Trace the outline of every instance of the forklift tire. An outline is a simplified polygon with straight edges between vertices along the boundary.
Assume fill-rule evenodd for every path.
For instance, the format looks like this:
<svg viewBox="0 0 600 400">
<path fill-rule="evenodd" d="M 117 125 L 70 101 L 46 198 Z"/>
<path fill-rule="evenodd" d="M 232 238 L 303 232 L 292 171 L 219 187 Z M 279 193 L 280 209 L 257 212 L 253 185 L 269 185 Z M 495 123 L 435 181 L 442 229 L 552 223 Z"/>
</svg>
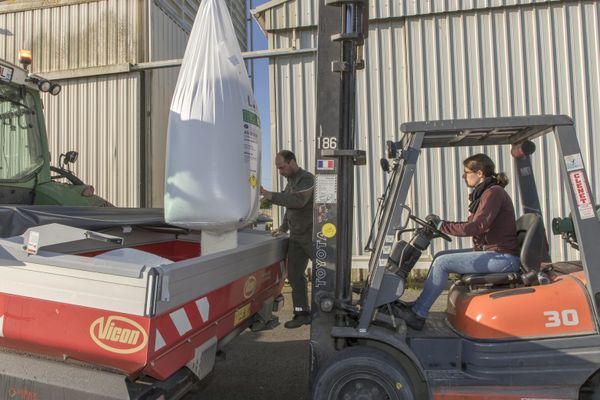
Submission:
<svg viewBox="0 0 600 400">
<path fill-rule="evenodd" d="M 377 400 L 381 399 L 398 400 L 414 400 L 414 393 L 408 376 L 398 361 L 388 353 L 373 347 L 355 346 L 340 351 L 322 370 L 318 375 L 315 381 L 312 400 L 362 399 Z"/>
</svg>

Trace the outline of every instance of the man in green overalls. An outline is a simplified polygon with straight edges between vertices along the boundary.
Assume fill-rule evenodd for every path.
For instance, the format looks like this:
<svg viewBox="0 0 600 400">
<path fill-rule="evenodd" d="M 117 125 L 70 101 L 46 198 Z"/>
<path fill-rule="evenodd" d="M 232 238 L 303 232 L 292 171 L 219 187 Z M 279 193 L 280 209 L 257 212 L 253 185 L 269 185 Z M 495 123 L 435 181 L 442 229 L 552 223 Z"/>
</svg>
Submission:
<svg viewBox="0 0 600 400">
<path fill-rule="evenodd" d="M 261 186 L 260 191 L 262 196 L 273 204 L 281 206 L 286 208 L 282 224 L 272 232 L 274 236 L 289 231 L 289 241 L 287 258 L 288 272 L 288 279 L 292 288 L 292 297 L 294 309 L 294 318 L 283 325 L 287 328 L 297 328 L 311 322 L 308 298 L 306 270 L 309 259 L 313 259 L 312 235 L 313 219 L 313 207 L 314 175 L 298 166 L 294 153 L 288 150 L 282 150 L 276 154 L 275 165 L 281 175 L 287 179 L 287 183 L 283 192 L 269 192 Z"/>
</svg>

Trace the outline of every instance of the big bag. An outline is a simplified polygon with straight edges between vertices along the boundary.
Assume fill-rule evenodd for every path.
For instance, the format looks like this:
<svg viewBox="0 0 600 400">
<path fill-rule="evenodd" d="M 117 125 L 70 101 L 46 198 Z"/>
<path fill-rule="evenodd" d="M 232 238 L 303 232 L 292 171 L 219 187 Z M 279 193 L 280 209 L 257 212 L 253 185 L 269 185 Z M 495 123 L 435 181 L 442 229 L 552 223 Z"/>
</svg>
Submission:
<svg viewBox="0 0 600 400">
<path fill-rule="evenodd" d="M 223 0 L 202 0 L 197 14 L 185 53 L 171 105 L 168 126 L 164 211 L 166 223 L 182 227 L 220 233 L 234 230 L 255 220 L 259 205 L 260 160 L 261 130 L 256 103 L 228 10 Z"/>
</svg>

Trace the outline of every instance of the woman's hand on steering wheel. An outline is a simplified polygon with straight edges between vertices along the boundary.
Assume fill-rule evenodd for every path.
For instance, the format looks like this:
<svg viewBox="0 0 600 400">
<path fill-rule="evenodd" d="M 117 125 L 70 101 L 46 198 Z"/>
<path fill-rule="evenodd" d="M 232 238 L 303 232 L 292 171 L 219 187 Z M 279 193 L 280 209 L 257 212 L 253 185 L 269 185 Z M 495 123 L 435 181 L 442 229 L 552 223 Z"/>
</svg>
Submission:
<svg viewBox="0 0 600 400">
<path fill-rule="evenodd" d="M 432 223 L 426 221 L 419 218 L 414 215 L 411 215 L 408 217 L 418 224 L 427 229 L 433 232 L 435 237 L 440 237 L 449 242 L 453 241 L 452 240 L 451 237 L 446 234 L 442 232 Z"/>
</svg>

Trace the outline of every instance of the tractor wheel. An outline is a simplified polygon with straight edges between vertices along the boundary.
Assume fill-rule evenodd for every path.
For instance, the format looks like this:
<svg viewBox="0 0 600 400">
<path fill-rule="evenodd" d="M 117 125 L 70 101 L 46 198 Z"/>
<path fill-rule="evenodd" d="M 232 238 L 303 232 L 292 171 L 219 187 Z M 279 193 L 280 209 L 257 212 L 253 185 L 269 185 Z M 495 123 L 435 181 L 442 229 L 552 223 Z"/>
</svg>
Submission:
<svg viewBox="0 0 600 400">
<path fill-rule="evenodd" d="M 342 350 L 324 367 L 315 380 L 313 395 L 313 400 L 351 400 L 355 399 L 368 400 L 414 400 L 414 394 L 408 376 L 396 359 L 386 352 L 375 348 L 363 346 L 357 346 Z"/>
</svg>

